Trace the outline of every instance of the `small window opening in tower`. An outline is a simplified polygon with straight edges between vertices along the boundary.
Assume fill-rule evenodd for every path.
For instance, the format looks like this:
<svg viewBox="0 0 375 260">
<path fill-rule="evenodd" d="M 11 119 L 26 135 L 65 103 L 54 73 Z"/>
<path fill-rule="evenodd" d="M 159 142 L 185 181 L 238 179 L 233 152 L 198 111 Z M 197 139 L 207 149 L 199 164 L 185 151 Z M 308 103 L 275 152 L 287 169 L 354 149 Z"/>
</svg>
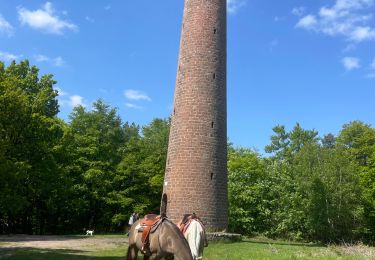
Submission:
<svg viewBox="0 0 375 260">
<path fill-rule="evenodd" d="M 217 78 L 216 77 L 216 73 L 213 73 L 213 79 Z"/>
<path fill-rule="evenodd" d="M 218 29 L 214 28 L 214 34 L 216 34 L 217 30 Z"/>
<path fill-rule="evenodd" d="M 214 122 L 211 122 L 211 128 L 215 127 L 214 126 Z"/>
<path fill-rule="evenodd" d="M 212 171 L 210 175 L 211 181 L 213 178 L 214 173 Z"/>
</svg>

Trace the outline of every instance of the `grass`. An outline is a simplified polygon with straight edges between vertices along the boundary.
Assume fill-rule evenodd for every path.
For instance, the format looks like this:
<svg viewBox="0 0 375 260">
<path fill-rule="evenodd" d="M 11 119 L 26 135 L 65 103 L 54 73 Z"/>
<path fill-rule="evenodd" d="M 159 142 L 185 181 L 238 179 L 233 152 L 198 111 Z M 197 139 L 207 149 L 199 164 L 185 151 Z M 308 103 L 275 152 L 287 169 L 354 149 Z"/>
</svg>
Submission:
<svg viewBox="0 0 375 260">
<path fill-rule="evenodd" d="M 281 259 L 348 259 L 352 260 L 361 259 L 375 259 L 375 248 L 368 247 L 360 245 L 354 246 L 325 246 L 313 244 L 296 243 L 292 243 L 285 241 L 262 239 L 246 239 L 241 242 L 232 243 L 216 242 L 211 242 L 204 252 L 204 260 L 229 259 L 234 260 L 271 259 Z M 57 249 L 17 248 L 13 248 L 7 247 L 6 243 L 0 243 L 0 259 L 27 259 L 47 259 L 56 260 L 65 259 L 69 260 L 96 259 L 106 259 L 113 260 L 124 259 L 127 247 L 127 244 L 119 244 L 117 240 L 111 247 L 106 249 L 95 248 L 80 248 L 79 250 Z M 123 237 L 118 235 L 100 235 L 93 238 L 117 239 Z M 137 259 L 143 259 L 140 255 Z M 92 239 L 87 237 L 81 237 L 87 239 Z"/>
<path fill-rule="evenodd" d="M 298 244 L 294 243 L 290 244 L 280 241 L 266 241 L 262 242 L 258 241 L 247 240 L 237 243 L 217 243 L 211 244 L 204 254 L 205 259 L 236 259 L 240 260 L 263 259 L 276 259 L 280 260 L 287 259 L 358 259 L 370 259 L 363 255 L 357 254 L 352 254 L 349 252 L 344 253 L 341 247 L 329 247 L 306 244 Z"/>
</svg>

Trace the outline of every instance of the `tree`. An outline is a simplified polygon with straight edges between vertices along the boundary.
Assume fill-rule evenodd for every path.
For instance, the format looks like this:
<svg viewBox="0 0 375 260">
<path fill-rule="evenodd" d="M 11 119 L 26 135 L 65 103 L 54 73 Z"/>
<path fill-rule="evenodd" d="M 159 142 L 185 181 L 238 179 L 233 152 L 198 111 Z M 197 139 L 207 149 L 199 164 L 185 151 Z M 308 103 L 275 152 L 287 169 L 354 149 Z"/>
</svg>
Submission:
<svg viewBox="0 0 375 260">
<path fill-rule="evenodd" d="M 305 231 L 307 238 L 325 242 L 333 241 L 355 239 L 356 233 L 362 223 L 361 189 L 357 173 L 358 169 L 357 165 L 351 161 L 347 151 L 341 148 L 323 148 L 318 145 L 309 145 L 300 150 L 295 159 L 295 173 L 299 187 L 298 191 L 305 202 L 305 212 L 307 223 L 307 230 Z"/>
<path fill-rule="evenodd" d="M 166 161 L 169 133 L 170 123 L 170 119 L 154 119 L 150 124 L 142 127 L 142 133 L 138 133 L 134 127 L 128 131 L 134 133 L 124 147 L 123 158 L 117 169 L 118 175 L 122 177 L 119 186 L 131 199 L 132 208 L 129 210 L 143 213 L 158 212 L 160 204 Z"/>
<path fill-rule="evenodd" d="M 369 162 L 369 159 L 375 150 L 375 130 L 371 126 L 360 121 L 354 121 L 343 126 L 341 131 L 337 139 L 337 143 L 342 146 L 343 146 L 349 150 L 351 154 L 358 162 L 361 166 L 367 166 Z"/>
<path fill-rule="evenodd" d="M 264 214 L 262 204 L 262 188 L 260 184 L 265 175 L 265 168 L 258 154 L 251 150 L 242 148 L 236 148 L 229 147 L 228 160 L 228 182 L 229 210 L 229 227 L 231 231 L 249 234 L 262 231 L 263 226 L 262 219 L 263 221 L 262 214 Z"/>
<path fill-rule="evenodd" d="M 125 132 L 122 122 L 117 113 L 117 110 L 104 103 L 101 99 L 93 103 L 93 109 L 89 112 L 82 106 L 75 107 L 70 117 L 70 132 L 65 136 L 69 141 L 67 144 L 72 160 L 70 163 L 70 178 L 75 181 L 71 191 L 75 193 L 76 203 L 81 206 L 80 210 L 84 215 L 78 215 L 82 222 L 78 224 L 87 228 L 110 229 L 112 224 L 111 219 L 118 208 L 116 198 L 116 193 L 113 189 L 113 184 L 115 177 L 116 168 L 121 159 L 121 149 L 125 141 Z"/>
<path fill-rule="evenodd" d="M 265 147 L 265 151 L 268 153 L 274 153 L 276 159 L 288 160 L 306 144 L 317 143 L 318 139 L 318 133 L 314 130 L 304 130 L 297 122 L 292 131 L 288 132 L 285 130 L 285 126 L 279 125 L 273 128 L 275 134 L 271 136 L 271 144 Z"/>
<path fill-rule="evenodd" d="M 0 141 L 1 145 L 0 154 L 1 172 L 0 197 L 0 217 L 8 222 L 14 232 L 18 228 L 23 227 L 19 231 L 31 233 L 43 233 L 48 219 L 48 201 L 51 193 L 58 189 L 58 177 L 60 173 L 53 155 L 53 150 L 62 134 L 62 122 L 56 118 L 58 112 L 57 93 L 53 88 L 54 82 L 52 75 L 45 75 L 39 78 L 38 68 L 29 65 L 29 61 L 25 60 L 17 64 L 13 61 L 6 69 L 0 61 Z"/>
<path fill-rule="evenodd" d="M 354 121 L 344 125 L 337 139 L 338 145 L 346 148 L 351 156 L 353 161 L 357 162 L 360 167 L 357 173 L 360 179 L 361 185 L 363 189 L 364 216 L 367 224 L 363 228 L 363 232 L 366 239 L 373 241 L 375 240 L 375 129 L 371 127 L 371 126 L 360 121 Z"/>
</svg>

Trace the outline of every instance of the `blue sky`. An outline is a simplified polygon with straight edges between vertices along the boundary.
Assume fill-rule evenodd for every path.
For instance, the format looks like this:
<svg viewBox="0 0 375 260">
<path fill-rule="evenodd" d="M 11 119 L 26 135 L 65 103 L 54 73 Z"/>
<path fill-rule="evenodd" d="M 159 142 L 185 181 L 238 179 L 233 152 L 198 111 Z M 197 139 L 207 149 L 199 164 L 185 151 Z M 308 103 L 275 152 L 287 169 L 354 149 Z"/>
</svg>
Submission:
<svg viewBox="0 0 375 260">
<path fill-rule="evenodd" d="M 262 152 L 269 141 L 273 125 L 284 124 L 289 130 L 297 121 L 306 129 L 316 129 L 322 135 L 330 132 L 337 134 L 343 124 L 353 120 L 362 120 L 374 126 L 375 95 L 375 0 L 316 0 L 312 1 L 292 0 L 228 0 L 228 136 L 236 146 L 253 147 Z M 52 73 L 58 82 L 56 87 L 60 89 L 61 118 L 67 119 L 73 105 L 82 104 L 89 107 L 94 100 L 101 98 L 118 109 L 123 120 L 143 125 L 148 123 L 155 117 L 168 117 L 172 108 L 183 6 L 183 0 L 165 0 L 161 1 L 141 0 L 134 1 L 108 0 L 99 1 L 75 0 L 42 1 L 0 0 L 0 59 L 8 63 L 13 59 L 19 60 L 28 59 L 41 69 L 41 74 Z"/>
</svg>

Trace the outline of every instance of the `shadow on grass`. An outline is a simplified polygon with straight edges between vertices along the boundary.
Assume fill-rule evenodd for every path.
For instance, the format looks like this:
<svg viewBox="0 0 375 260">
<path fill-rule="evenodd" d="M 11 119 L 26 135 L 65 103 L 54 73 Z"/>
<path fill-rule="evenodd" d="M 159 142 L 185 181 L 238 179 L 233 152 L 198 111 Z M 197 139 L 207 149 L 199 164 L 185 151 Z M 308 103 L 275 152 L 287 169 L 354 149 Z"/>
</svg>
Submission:
<svg viewBox="0 0 375 260">
<path fill-rule="evenodd" d="M 59 249 L 42 249 L 38 248 L 18 247 L 13 247 L 9 248 L 5 247 L 2 247 L 0 253 L 0 259 L 23 260 L 23 259 L 28 260 L 35 260 L 39 259 L 52 260 L 60 260 L 64 259 L 71 260 L 94 259 L 103 259 L 113 260 L 124 259 L 125 256 L 89 256 L 87 255 L 89 252 L 81 250 Z"/>
</svg>

